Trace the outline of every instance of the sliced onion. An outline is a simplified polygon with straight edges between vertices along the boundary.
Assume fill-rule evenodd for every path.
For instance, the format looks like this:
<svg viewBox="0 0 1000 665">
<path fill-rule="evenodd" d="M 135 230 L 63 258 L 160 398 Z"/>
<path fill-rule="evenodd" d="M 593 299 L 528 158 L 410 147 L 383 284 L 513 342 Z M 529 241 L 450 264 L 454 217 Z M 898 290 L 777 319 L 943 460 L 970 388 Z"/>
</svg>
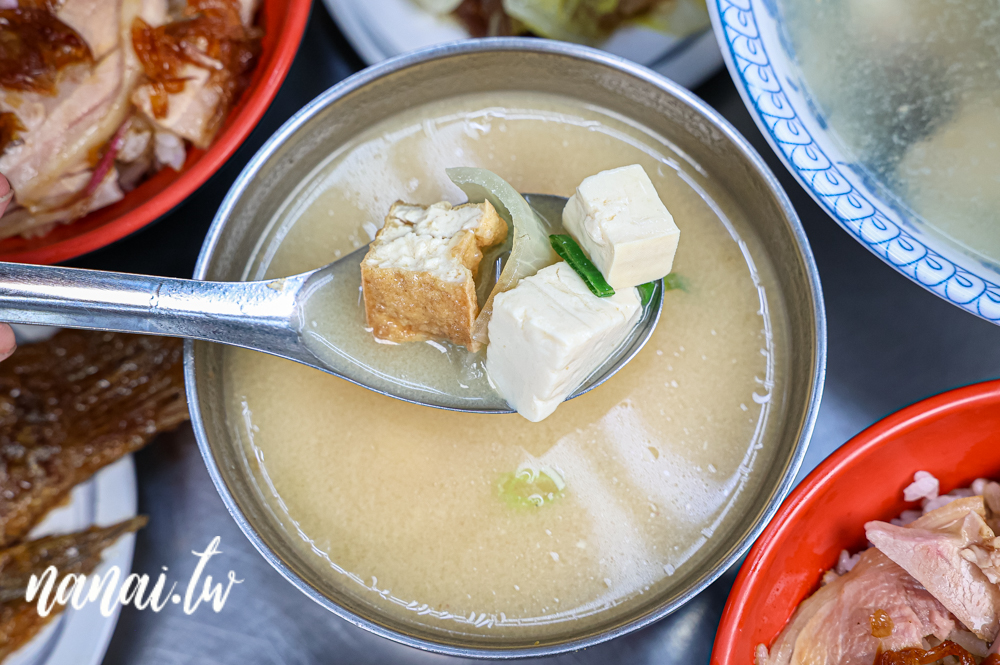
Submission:
<svg viewBox="0 0 1000 665">
<path fill-rule="evenodd" d="M 488 326 L 492 313 L 493 300 L 496 294 L 510 290 L 523 278 L 533 275 L 543 268 L 556 263 L 559 259 L 551 247 L 548 237 L 549 233 L 524 199 L 510 184 L 495 174 L 485 169 L 465 167 L 447 169 L 448 176 L 467 195 L 470 202 L 477 203 L 488 200 L 510 227 L 509 241 L 511 245 L 510 254 L 497 281 L 482 307 L 473 327 L 472 336 L 478 343 L 488 344 Z"/>
</svg>

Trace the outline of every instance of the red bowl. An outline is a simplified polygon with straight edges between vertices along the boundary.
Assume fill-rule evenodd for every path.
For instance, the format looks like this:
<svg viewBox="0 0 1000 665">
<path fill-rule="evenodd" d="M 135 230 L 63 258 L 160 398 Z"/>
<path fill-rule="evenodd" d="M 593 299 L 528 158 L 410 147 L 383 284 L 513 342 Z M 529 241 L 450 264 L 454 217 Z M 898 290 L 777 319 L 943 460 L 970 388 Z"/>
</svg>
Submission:
<svg viewBox="0 0 1000 665">
<path fill-rule="evenodd" d="M 888 520 L 917 505 L 902 501 L 903 489 L 912 482 L 915 471 L 926 470 L 941 480 L 941 493 L 968 486 L 978 477 L 1000 478 L 1000 380 L 957 389 L 928 399 L 889 416 L 852 439 L 821 464 L 794 490 L 751 550 L 740 571 L 724 611 L 712 653 L 712 665 L 752 665 L 757 644 L 771 645 L 800 603 L 818 588 L 823 572 L 835 565 L 841 550 L 857 551 L 866 545 L 863 523 L 874 519 Z"/>
<path fill-rule="evenodd" d="M 17 237 L 0 241 L 0 261 L 46 264 L 58 263 L 106 246 L 146 226 L 174 208 L 201 186 L 227 161 L 255 127 L 276 95 L 290 68 L 301 41 L 310 13 L 312 0 L 262 0 L 256 23 L 264 30 L 259 61 L 250 84 L 230 113 L 214 142 L 207 150 L 190 150 L 181 172 L 165 169 L 125 196 L 122 201 L 94 212 L 70 224 L 60 225 L 42 237 L 28 239 Z"/>
</svg>

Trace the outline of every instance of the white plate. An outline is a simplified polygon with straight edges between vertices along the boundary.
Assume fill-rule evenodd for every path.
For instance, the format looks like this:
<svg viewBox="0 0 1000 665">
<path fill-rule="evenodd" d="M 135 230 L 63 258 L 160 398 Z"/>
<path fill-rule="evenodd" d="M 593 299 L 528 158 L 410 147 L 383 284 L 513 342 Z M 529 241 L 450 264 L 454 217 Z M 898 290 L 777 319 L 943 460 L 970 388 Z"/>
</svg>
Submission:
<svg viewBox="0 0 1000 665">
<path fill-rule="evenodd" d="M 55 509 L 30 532 L 31 539 L 46 535 L 76 532 L 93 525 L 108 526 L 137 515 L 137 490 L 133 460 L 130 454 L 100 471 L 91 480 L 74 487 L 69 504 Z M 3 665 L 97 665 L 102 661 L 118 619 L 118 605 L 111 617 L 103 617 L 98 603 L 92 603 L 79 610 L 68 608 L 29 642 L 5 660 Z M 135 534 L 126 534 L 105 551 L 102 563 L 95 572 L 102 574 L 115 564 L 122 570 L 122 580 L 131 569 L 135 543 Z"/>
<path fill-rule="evenodd" d="M 93 525 L 108 526 L 137 516 L 137 484 L 132 456 L 128 455 L 98 472 L 88 481 L 73 488 L 68 503 L 53 510 L 29 533 L 29 540 L 47 535 L 73 533 Z M 111 617 L 101 615 L 99 603 L 90 603 L 81 610 L 68 608 L 20 649 L 4 660 L 3 665 L 98 665 L 103 659 L 118 619 L 119 609 L 117 605 Z M 102 563 L 94 572 L 102 575 L 111 567 L 117 565 L 122 572 L 122 580 L 131 570 L 135 544 L 135 534 L 129 533 L 103 552 Z M 39 326 L 14 326 L 19 344 L 40 342 L 52 336 L 59 329 Z"/>
<path fill-rule="evenodd" d="M 370 65 L 391 57 L 430 46 L 468 38 L 467 32 L 456 22 L 446 17 L 437 17 L 419 8 L 410 0 L 323 0 L 325 4 L 356 51 Z M 627 26 L 620 29 L 602 46 L 604 50 L 644 65 L 688 88 L 696 87 L 721 68 L 723 61 L 719 46 L 710 28 L 686 38 L 678 38 L 636 26 Z"/>
</svg>

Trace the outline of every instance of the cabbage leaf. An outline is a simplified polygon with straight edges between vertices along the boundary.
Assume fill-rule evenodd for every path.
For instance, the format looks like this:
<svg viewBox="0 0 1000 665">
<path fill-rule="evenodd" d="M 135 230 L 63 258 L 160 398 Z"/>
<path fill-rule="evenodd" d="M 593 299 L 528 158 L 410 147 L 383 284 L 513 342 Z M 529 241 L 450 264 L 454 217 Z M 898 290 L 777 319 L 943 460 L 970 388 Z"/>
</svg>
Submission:
<svg viewBox="0 0 1000 665">
<path fill-rule="evenodd" d="M 705 0 L 662 0 L 653 4 L 648 11 L 635 13 L 635 9 L 622 8 L 623 0 L 503 0 L 504 10 L 508 15 L 524 24 L 526 28 L 538 36 L 596 46 L 609 37 L 611 29 L 622 23 L 636 23 L 679 38 L 685 37 L 705 29 L 710 25 Z"/>
</svg>

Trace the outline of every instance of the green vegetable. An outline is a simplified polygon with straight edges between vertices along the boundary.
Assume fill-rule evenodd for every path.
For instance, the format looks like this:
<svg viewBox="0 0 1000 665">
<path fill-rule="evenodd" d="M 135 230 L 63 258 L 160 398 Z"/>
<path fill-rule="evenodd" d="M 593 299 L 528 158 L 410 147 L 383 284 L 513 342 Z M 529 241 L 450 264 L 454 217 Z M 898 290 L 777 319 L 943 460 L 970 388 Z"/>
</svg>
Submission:
<svg viewBox="0 0 1000 665">
<path fill-rule="evenodd" d="M 550 467 L 531 462 L 523 463 L 516 471 L 502 474 L 497 484 L 498 496 L 511 508 L 539 508 L 563 496 L 565 482 L 559 473 Z"/>
<path fill-rule="evenodd" d="M 555 252 L 582 278 L 593 294 L 599 297 L 609 297 L 615 294 L 614 289 L 609 285 L 600 271 L 586 255 L 573 238 L 568 235 L 559 234 L 549 236 L 550 243 Z"/>
<path fill-rule="evenodd" d="M 648 11 L 644 11 L 643 3 L 628 2 L 624 0 L 503 0 L 503 8 L 508 15 L 524 24 L 529 30 L 538 36 L 593 45 L 599 45 L 615 28 L 624 23 L 637 23 L 679 37 L 684 37 L 710 26 L 705 0 L 665 0 L 655 3 Z"/>
<path fill-rule="evenodd" d="M 639 285 L 637 288 L 639 292 L 642 306 L 644 307 L 651 301 L 656 289 L 656 282 L 650 282 Z"/>
<path fill-rule="evenodd" d="M 687 37 L 712 26 L 710 20 L 705 1 L 701 0 L 673 0 L 658 3 L 647 13 L 639 16 L 632 20 L 634 24 L 642 26 L 652 30 L 678 37 Z"/>
<path fill-rule="evenodd" d="M 687 281 L 677 273 L 671 273 L 661 280 L 664 286 L 666 291 L 678 289 L 687 291 Z M 637 286 L 640 295 L 642 306 L 646 306 L 650 301 L 655 293 L 658 281 L 654 281 Z"/>
<path fill-rule="evenodd" d="M 488 342 L 488 326 L 492 313 L 493 298 L 498 294 L 514 288 L 522 278 L 533 275 L 540 270 L 556 262 L 557 258 L 546 241 L 547 232 L 537 216 L 524 199 L 510 184 L 495 174 L 485 169 L 466 167 L 447 168 L 447 175 L 467 196 L 470 202 L 477 203 L 488 200 L 509 226 L 508 239 L 483 256 L 483 267 L 489 266 L 509 250 L 509 255 L 497 280 L 489 294 L 484 297 L 479 315 L 473 325 L 472 338 L 483 344 Z"/>
<path fill-rule="evenodd" d="M 541 37 L 596 45 L 607 35 L 599 24 L 601 16 L 613 12 L 618 3 L 605 0 L 504 0 L 503 5 L 506 14 L 521 22 L 532 32 Z"/>
<path fill-rule="evenodd" d="M 673 290 L 680 289 L 678 290 L 688 291 L 688 283 L 686 279 L 677 273 L 671 273 L 662 279 L 666 290 Z"/>
</svg>

